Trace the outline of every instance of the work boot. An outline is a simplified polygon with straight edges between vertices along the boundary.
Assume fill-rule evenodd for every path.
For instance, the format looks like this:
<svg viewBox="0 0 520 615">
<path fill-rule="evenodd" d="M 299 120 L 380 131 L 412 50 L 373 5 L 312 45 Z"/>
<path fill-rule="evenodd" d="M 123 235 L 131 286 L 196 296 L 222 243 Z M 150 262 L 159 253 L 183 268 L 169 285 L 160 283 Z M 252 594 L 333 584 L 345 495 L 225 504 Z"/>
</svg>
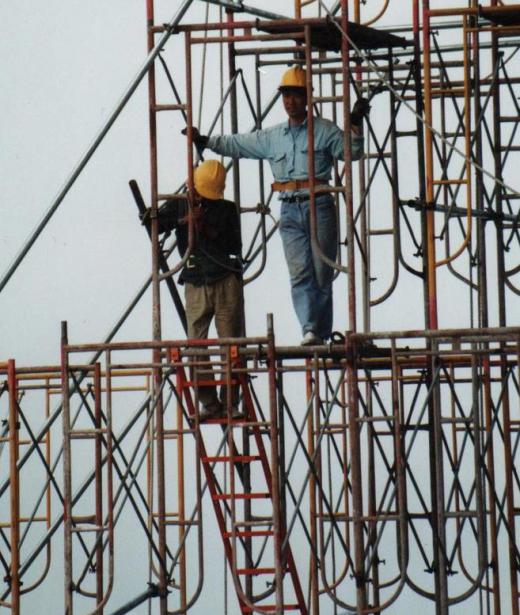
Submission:
<svg viewBox="0 0 520 615">
<path fill-rule="evenodd" d="M 232 418 L 235 419 L 241 419 L 245 418 L 245 416 L 244 412 L 240 409 L 238 405 L 234 405 L 232 408 Z"/>
<path fill-rule="evenodd" d="M 204 404 L 199 413 L 199 422 L 205 421 L 209 419 L 216 418 L 220 417 L 224 415 L 224 410 L 221 403 L 217 400 L 208 404 Z"/>
<path fill-rule="evenodd" d="M 302 340 L 300 344 L 302 346 L 308 346 L 323 345 L 324 343 L 323 339 L 312 331 L 307 331 L 304 335 Z"/>
</svg>

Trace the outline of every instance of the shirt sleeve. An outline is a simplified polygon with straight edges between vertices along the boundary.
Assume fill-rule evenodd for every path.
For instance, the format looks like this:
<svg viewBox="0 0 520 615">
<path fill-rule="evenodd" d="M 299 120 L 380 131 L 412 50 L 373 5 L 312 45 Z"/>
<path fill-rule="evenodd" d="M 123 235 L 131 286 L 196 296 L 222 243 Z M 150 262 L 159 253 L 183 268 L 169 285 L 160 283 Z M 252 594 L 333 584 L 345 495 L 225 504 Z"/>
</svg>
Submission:
<svg viewBox="0 0 520 615">
<path fill-rule="evenodd" d="M 179 224 L 181 217 L 185 215 L 187 211 L 187 200 L 185 196 L 179 196 L 167 200 L 158 208 L 159 232 L 163 232 L 176 228 Z"/>
<path fill-rule="evenodd" d="M 261 159 L 267 158 L 269 153 L 268 144 L 268 139 L 264 131 L 260 130 L 250 133 L 225 135 L 219 136 L 213 136 L 209 138 L 207 147 L 216 153 L 236 159 L 240 158 Z"/>
<path fill-rule="evenodd" d="M 235 204 L 230 203 L 228 206 L 228 240 L 229 244 L 228 247 L 231 254 L 241 255 L 242 247 L 241 237 L 240 218 Z"/>
<path fill-rule="evenodd" d="M 344 133 L 337 125 L 332 125 L 330 128 L 330 133 L 328 137 L 328 142 L 331 153 L 334 159 L 344 160 L 344 141 L 343 143 Z M 351 158 L 353 161 L 358 160 L 362 157 L 364 150 L 364 137 L 351 132 Z"/>
</svg>

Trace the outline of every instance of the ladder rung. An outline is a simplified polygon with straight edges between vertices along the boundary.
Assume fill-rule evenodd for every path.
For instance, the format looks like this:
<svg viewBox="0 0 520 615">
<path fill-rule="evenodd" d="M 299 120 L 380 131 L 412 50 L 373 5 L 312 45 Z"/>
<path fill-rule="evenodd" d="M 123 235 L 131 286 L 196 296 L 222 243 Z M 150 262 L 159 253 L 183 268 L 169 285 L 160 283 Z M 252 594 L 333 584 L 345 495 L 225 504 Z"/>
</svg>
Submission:
<svg viewBox="0 0 520 615">
<path fill-rule="evenodd" d="M 230 538 L 234 536 L 242 538 L 246 538 L 262 536 L 271 536 L 275 533 L 270 530 L 242 530 L 240 531 L 236 531 L 233 535 L 233 532 L 224 532 L 223 536 L 226 538 Z"/>
<path fill-rule="evenodd" d="M 159 193 L 158 196 L 158 200 L 161 200 L 159 201 L 177 198 L 182 195 L 177 194 L 179 193 Z"/>
<path fill-rule="evenodd" d="M 237 574 L 245 575 L 250 576 L 254 576 L 262 574 L 275 574 L 275 568 L 242 568 L 236 570 Z"/>
<path fill-rule="evenodd" d="M 235 522 L 235 527 L 250 527 L 266 525 L 272 525 L 273 521 L 272 516 L 268 517 L 252 517 L 249 521 Z"/>
<path fill-rule="evenodd" d="M 92 438 L 99 435 L 106 434 L 107 430 L 104 428 L 95 428 L 91 429 L 79 430 L 74 430 L 69 432 L 70 437 L 74 439 L 87 439 Z"/>
<path fill-rule="evenodd" d="M 396 133 L 396 137 L 413 137 L 417 136 L 417 131 L 413 130 L 414 131 L 397 131 Z"/>
<path fill-rule="evenodd" d="M 155 107 L 155 111 L 159 112 L 164 111 L 168 111 L 187 110 L 187 105 L 185 104 L 157 104 Z"/>
<path fill-rule="evenodd" d="M 44 522 L 49 520 L 45 517 L 33 517 L 35 518 L 29 517 L 22 517 L 18 520 L 21 522 Z"/>
<path fill-rule="evenodd" d="M 473 518 L 478 516 L 478 512 L 471 510 L 459 510 L 461 511 L 445 512 L 444 515 L 446 518 L 450 518 L 457 519 L 462 517 L 463 518 Z"/>
<path fill-rule="evenodd" d="M 448 131 L 443 133 L 444 138 L 464 138 L 465 135 L 464 132 L 459 131 L 453 132 Z M 470 136 L 474 136 L 474 132 L 470 131 Z"/>
<path fill-rule="evenodd" d="M 511 151 L 516 151 L 516 152 L 520 151 L 520 146 L 501 146 L 500 149 L 500 151 L 510 152 Z"/>
<path fill-rule="evenodd" d="M 396 417 L 390 416 L 362 416 L 357 419 L 358 422 L 377 422 L 384 421 L 382 422 L 394 421 Z"/>
<path fill-rule="evenodd" d="M 210 387 L 213 388 L 220 386 L 238 386 L 239 384 L 237 380 L 232 378 L 231 380 L 223 379 L 211 379 L 213 380 L 199 379 L 196 384 L 195 381 L 186 381 L 186 388 L 192 388 L 190 389 Z"/>
<path fill-rule="evenodd" d="M 321 97 L 312 97 L 311 102 L 311 104 L 318 103 L 344 102 L 343 101 L 343 96 L 325 96 Z"/>
<path fill-rule="evenodd" d="M 187 387 L 195 388 L 196 386 L 200 388 L 201 387 L 214 387 L 224 385 L 228 385 L 228 380 L 216 379 L 209 380 L 203 379 L 199 379 L 197 382 L 190 380 L 185 383 Z M 233 384 L 237 384 L 237 380 L 231 379 L 229 383 L 233 385 Z"/>
<path fill-rule="evenodd" d="M 390 229 L 373 229 L 369 231 L 369 235 L 374 236 L 380 236 L 391 235 L 395 232 L 393 228 L 388 228 Z"/>
<path fill-rule="evenodd" d="M 388 158 L 392 157 L 390 152 L 386 152 L 380 153 L 374 152 L 376 153 L 365 153 L 364 156 L 365 159 L 377 159 Z"/>
<path fill-rule="evenodd" d="M 195 433 L 195 429 L 167 429 L 163 431 L 163 433 L 165 437 L 173 437 L 175 436 L 188 434 Z"/>
<path fill-rule="evenodd" d="M 92 515 L 73 515 L 71 519 L 73 523 L 96 523 L 96 517 L 93 513 Z"/>
<path fill-rule="evenodd" d="M 204 463 L 223 462 L 237 462 L 248 463 L 253 461 L 257 461 L 261 459 L 261 457 L 257 455 L 241 455 L 231 456 L 215 456 L 201 457 L 201 461 Z"/>
<path fill-rule="evenodd" d="M 442 180 L 433 180 L 433 185 L 463 185 L 468 184 L 468 180 L 466 179 L 444 179 Z"/>
<path fill-rule="evenodd" d="M 499 121 L 504 123 L 509 122 L 511 122 L 516 123 L 520 121 L 520 116 L 516 115 L 518 116 L 501 116 L 499 119 Z"/>
<path fill-rule="evenodd" d="M 430 95 L 434 98 L 442 96 L 447 96 L 445 95 L 463 97 L 465 94 L 464 88 L 444 88 L 442 89 L 432 90 Z"/>
<path fill-rule="evenodd" d="M 254 608 L 264 611 L 270 612 L 274 612 L 278 609 L 276 605 L 263 605 L 257 604 Z M 282 608 L 282 612 L 290 610 L 300 610 L 300 606 L 297 604 L 284 604 Z M 242 613 L 250 613 L 254 610 L 250 607 L 242 607 Z"/>
<path fill-rule="evenodd" d="M 222 500 L 245 499 L 245 500 L 252 499 L 266 499 L 270 498 L 270 493 L 240 493 L 238 494 L 224 493 L 222 494 L 218 494 L 211 496 L 215 500 Z"/>
<path fill-rule="evenodd" d="M 227 414 L 224 414 L 219 416 L 211 418 L 212 417 L 200 421 L 200 425 L 213 424 L 217 424 L 228 423 L 229 421 Z M 231 417 L 231 423 L 235 424 L 243 424 L 246 418 L 242 417 L 235 418 Z M 190 419 L 195 419 L 195 415 L 190 415 Z M 247 423 L 245 424 L 249 425 L 252 423 Z"/>
<path fill-rule="evenodd" d="M 332 193 L 340 193 L 344 192 L 345 188 L 345 187 L 341 185 L 337 186 L 325 185 L 320 185 L 318 184 L 315 188 L 314 190 L 315 194 Z"/>
<path fill-rule="evenodd" d="M 353 522 L 353 515 L 348 515 L 344 512 L 330 514 L 326 513 L 315 515 L 324 521 L 335 522 Z M 388 512 L 390 513 L 378 514 L 377 517 L 378 521 L 383 521 L 399 520 L 400 518 L 399 514 Z M 355 518 L 360 521 L 364 521 L 368 522 L 373 521 L 373 517 L 360 516 L 360 517 Z"/>
<path fill-rule="evenodd" d="M 464 424 L 464 423 L 468 424 L 473 422 L 474 419 L 470 417 L 444 417 L 442 418 L 441 419 L 441 423 L 455 424 L 460 423 Z"/>
<path fill-rule="evenodd" d="M 107 527 L 103 526 L 92 526 L 88 525 L 90 526 L 76 526 L 72 527 L 71 531 L 74 533 L 78 533 L 95 532 L 107 531 L 108 529 Z"/>
</svg>

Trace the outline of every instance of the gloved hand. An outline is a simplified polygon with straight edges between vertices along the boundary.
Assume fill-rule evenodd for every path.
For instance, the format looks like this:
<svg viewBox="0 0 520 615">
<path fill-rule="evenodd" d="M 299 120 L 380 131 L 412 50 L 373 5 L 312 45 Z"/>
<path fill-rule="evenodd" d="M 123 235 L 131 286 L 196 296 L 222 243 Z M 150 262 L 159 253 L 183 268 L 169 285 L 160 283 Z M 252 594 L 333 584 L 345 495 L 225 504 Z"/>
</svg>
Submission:
<svg viewBox="0 0 520 615">
<path fill-rule="evenodd" d="M 147 208 L 142 214 L 138 214 L 142 225 L 146 226 L 151 223 L 150 222 L 151 208 Z"/>
<path fill-rule="evenodd" d="M 192 130 L 192 135 L 193 141 L 195 145 L 199 152 L 203 151 L 207 145 L 208 137 L 200 134 L 197 128 L 193 127 Z M 187 135 L 187 128 L 185 128 L 181 131 L 183 135 Z"/>
<path fill-rule="evenodd" d="M 354 105 L 350 115 L 351 124 L 355 126 L 361 126 L 364 117 L 368 116 L 370 109 L 370 105 L 368 100 L 364 98 L 359 98 Z"/>
</svg>

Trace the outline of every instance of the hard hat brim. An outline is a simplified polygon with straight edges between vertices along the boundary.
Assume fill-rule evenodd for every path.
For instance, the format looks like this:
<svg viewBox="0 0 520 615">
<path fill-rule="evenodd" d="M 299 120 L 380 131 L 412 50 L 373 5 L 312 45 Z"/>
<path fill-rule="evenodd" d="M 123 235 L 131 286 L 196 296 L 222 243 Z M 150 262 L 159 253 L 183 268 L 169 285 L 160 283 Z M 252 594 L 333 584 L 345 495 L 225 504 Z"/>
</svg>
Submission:
<svg viewBox="0 0 520 615">
<path fill-rule="evenodd" d="M 282 85 L 278 87 L 278 89 L 282 94 L 287 93 L 293 93 L 302 94 L 307 92 L 306 87 L 300 86 L 290 86 Z"/>
<path fill-rule="evenodd" d="M 199 187 L 195 189 L 198 193 L 198 194 L 205 198 L 209 200 L 221 200 L 223 197 L 223 192 L 212 191 L 212 190 L 207 187 Z"/>
</svg>

